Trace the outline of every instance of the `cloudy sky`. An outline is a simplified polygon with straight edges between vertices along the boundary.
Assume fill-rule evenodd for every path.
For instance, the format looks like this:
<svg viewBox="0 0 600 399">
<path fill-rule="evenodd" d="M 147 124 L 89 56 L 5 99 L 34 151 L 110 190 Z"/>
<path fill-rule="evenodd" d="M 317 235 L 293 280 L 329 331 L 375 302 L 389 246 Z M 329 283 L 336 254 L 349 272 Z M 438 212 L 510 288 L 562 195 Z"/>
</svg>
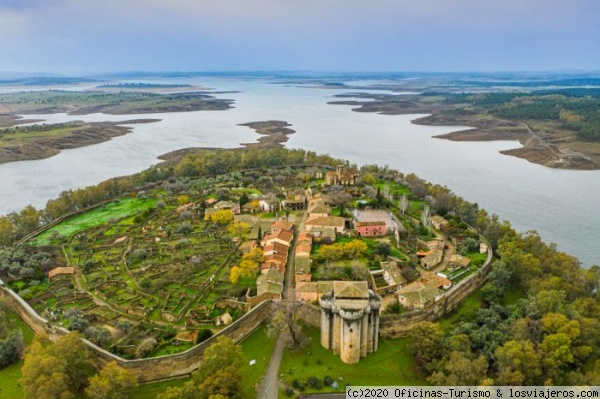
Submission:
<svg viewBox="0 0 600 399">
<path fill-rule="evenodd" d="M 201 0 L 0 0 L 0 71 L 87 73 L 140 70 L 217 71 L 263 70 L 359 71 L 475 71 L 579 69 L 600 71 L 600 2 L 595 0 Z"/>
</svg>

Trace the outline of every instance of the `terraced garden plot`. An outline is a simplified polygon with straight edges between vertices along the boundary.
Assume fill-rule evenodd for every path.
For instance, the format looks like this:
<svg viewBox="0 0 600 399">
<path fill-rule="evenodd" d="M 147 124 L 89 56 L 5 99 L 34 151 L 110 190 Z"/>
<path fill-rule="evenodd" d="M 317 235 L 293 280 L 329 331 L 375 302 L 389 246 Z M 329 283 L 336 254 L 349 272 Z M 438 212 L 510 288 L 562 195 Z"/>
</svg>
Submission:
<svg viewBox="0 0 600 399">
<path fill-rule="evenodd" d="M 171 345 L 171 327 L 183 328 L 187 325 L 209 326 L 216 329 L 212 320 L 215 303 L 222 297 L 231 297 L 233 290 L 239 297 L 244 287 L 233 287 L 228 280 L 228 272 L 231 265 L 238 260 L 237 247 L 229 238 L 227 226 L 202 220 L 195 211 L 183 216 L 176 212 L 176 198 L 160 198 L 169 205 L 159 209 L 154 207 L 158 199 L 128 199 L 118 202 L 130 211 L 109 215 L 101 208 L 90 211 L 94 216 L 83 214 L 55 226 L 51 230 L 62 232 L 60 237 L 53 233 L 51 243 L 64 254 L 64 266 L 74 266 L 77 272 L 65 284 L 46 291 L 34 298 L 36 310 L 41 314 L 55 315 L 54 322 L 68 327 L 70 320 L 66 313 L 71 309 L 79 310 L 94 326 L 118 329 L 116 322 L 126 320 L 134 327 L 126 334 L 120 333 L 105 347 L 128 357 L 146 356 L 156 351 L 139 351 L 138 346 L 148 339 L 157 340 L 157 352 L 186 350 L 186 345 Z M 35 244 L 50 236 L 47 232 L 30 241 Z M 115 210 L 116 204 L 111 203 L 110 209 Z"/>
</svg>

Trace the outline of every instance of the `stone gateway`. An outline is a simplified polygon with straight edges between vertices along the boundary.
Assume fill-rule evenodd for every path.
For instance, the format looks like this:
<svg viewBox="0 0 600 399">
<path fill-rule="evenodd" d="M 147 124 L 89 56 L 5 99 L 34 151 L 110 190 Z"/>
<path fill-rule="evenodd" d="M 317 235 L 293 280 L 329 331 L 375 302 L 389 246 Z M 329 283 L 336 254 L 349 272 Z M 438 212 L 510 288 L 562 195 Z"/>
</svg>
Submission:
<svg viewBox="0 0 600 399">
<path fill-rule="evenodd" d="M 333 291 L 322 296 L 320 300 L 321 312 L 321 343 L 324 348 L 331 349 L 336 354 L 340 354 L 341 359 L 346 363 L 357 363 L 360 359 L 377 350 L 378 344 L 379 322 L 379 310 L 381 306 L 381 297 L 369 289 L 366 281 L 355 282 L 343 281 L 333 281 Z"/>
</svg>

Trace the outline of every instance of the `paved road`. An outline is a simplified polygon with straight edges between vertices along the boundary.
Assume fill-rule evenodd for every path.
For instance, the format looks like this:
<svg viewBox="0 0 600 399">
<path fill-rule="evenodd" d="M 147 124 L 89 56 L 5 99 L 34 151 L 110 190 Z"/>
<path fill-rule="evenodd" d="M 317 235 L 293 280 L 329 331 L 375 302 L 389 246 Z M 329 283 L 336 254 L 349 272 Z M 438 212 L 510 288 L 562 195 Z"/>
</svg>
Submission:
<svg viewBox="0 0 600 399">
<path fill-rule="evenodd" d="M 283 298 L 287 300 L 293 300 L 294 293 L 293 288 L 294 288 L 295 274 L 295 257 L 294 255 L 297 242 L 298 236 L 300 232 L 304 231 L 304 228 L 307 215 L 306 210 L 301 217 L 300 222 L 298 226 L 292 243 L 289 250 L 288 260 L 287 262 L 285 274 L 285 283 L 283 295 Z"/>
<path fill-rule="evenodd" d="M 274 399 L 278 397 L 279 390 L 278 374 L 285 344 L 285 338 L 283 333 L 280 333 L 278 337 L 266 372 L 262 380 L 259 388 L 257 397 L 260 399 Z"/>
</svg>

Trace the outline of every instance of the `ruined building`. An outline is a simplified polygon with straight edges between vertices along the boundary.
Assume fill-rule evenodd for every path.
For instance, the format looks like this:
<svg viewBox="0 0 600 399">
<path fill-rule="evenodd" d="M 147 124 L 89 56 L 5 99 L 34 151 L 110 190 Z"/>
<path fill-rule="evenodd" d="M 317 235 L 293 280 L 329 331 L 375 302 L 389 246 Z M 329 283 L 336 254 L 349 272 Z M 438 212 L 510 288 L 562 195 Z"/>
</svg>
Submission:
<svg viewBox="0 0 600 399">
<path fill-rule="evenodd" d="M 341 281 L 334 281 L 332 291 L 328 294 L 323 295 L 320 300 L 321 310 L 321 343 L 324 348 L 331 349 L 336 354 L 340 354 L 342 360 L 346 363 L 357 363 L 360 359 L 377 350 L 378 345 L 379 311 L 381 304 L 381 297 L 369 290 L 366 281 L 357 282 Z"/>
</svg>

